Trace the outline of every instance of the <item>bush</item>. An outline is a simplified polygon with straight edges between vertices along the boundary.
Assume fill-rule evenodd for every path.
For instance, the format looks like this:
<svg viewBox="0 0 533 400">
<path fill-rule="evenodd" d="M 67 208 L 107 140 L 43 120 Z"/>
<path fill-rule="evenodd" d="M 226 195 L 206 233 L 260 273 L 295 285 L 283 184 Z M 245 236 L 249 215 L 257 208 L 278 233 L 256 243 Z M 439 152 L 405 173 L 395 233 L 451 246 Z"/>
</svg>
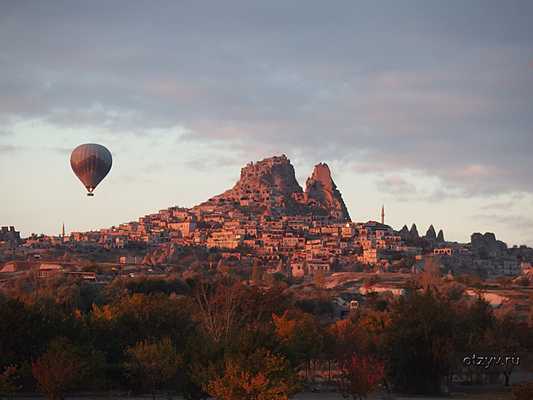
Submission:
<svg viewBox="0 0 533 400">
<path fill-rule="evenodd" d="M 533 399 L 533 382 L 513 386 L 512 391 L 515 400 L 529 400 Z"/>
<path fill-rule="evenodd" d="M 159 389 L 175 377 L 181 364 L 181 358 L 177 353 L 175 348 L 169 337 L 167 337 L 155 342 L 141 341 L 133 347 L 129 348 L 127 352 L 131 360 L 125 366 L 135 380 L 139 380 L 145 383 L 146 388 L 150 390 L 155 400 L 155 391 Z"/>
<path fill-rule="evenodd" d="M 263 350 L 259 350 L 246 359 L 238 359 L 230 358 L 225 360 L 222 372 L 212 367 L 208 375 L 208 382 L 204 386 L 204 390 L 216 399 L 225 400 L 285 400 L 296 391 L 297 387 L 296 377 L 287 360 L 282 357 Z"/>
<path fill-rule="evenodd" d="M 63 341 L 56 341 L 50 345 L 49 350 L 32 363 L 32 372 L 34 377 L 38 384 L 39 390 L 50 400 L 59 400 L 63 399 L 63 393 L 72 387 L 80 375 L 81 365 L 81 361 L 72 349 L 70 345 Z"/>
</svg>

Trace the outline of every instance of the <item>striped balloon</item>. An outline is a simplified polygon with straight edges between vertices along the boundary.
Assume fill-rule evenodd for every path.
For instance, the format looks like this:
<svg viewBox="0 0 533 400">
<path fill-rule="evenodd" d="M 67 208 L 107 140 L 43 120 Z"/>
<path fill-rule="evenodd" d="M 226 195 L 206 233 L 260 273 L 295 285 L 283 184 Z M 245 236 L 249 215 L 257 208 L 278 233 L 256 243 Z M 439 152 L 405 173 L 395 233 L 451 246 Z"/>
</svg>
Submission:
<svg viewBox="0 0 533 400">
<path fill-rule="evenodd" d="M 91 144 L 83 144 L 75 148 L 72 153 L 70 161 L 72 169 L 76 175 L 84 185 L 88 191 L 87 196 L 93 196 L 93 191 L 109 172 L 112 165 L 112 156 L 108 149 L 102 145 L 89 143 Z"/>
</svg>

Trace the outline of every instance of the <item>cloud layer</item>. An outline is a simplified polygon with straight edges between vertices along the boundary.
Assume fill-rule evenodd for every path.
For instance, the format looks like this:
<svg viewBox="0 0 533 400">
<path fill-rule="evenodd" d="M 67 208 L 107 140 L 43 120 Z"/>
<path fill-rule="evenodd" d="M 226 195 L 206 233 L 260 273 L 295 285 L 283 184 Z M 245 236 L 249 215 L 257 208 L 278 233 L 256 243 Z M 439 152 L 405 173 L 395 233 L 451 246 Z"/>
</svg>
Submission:
<svg viewBox="0 0 533 400">
<path fill-rule="evenodd" d="M 188 161 L 188 167 L 201 168 L 240 163 L 241 158 L 255 159 L 276 152 L 311 163 L 323 160 L 342 163 L 347 171 L 375 175 L 377 190 L 400 199 L 417 194 L 432 200 L 449 197 L 488 197 L 511 193 L 533 193 L 533 71 L 530 66 L 533 55 L 533 5 L 527 1 L 473 1 L 465 2 L 409 1 L 400 6 L 395 2 L 327 2 L 309 1 L 236 1 L 209 4 L 191 1 L 147 3 L 93 1 L 84 3 L 3 2 L 0 6 L 0 140 L 11 139 L 0 147 L 2 154 L 18 148 L 10 133 L 15 122 L 39 121 L 66 129 L 83 128 L 105 129 L 116 136 L 132 133 L 143 135 L 174 135 L 177 126 L 182 132 L 179 140 L 197 142 L 212 152 Z M 220 147 L 222 155 L 210 157 Z"/>
</svg>

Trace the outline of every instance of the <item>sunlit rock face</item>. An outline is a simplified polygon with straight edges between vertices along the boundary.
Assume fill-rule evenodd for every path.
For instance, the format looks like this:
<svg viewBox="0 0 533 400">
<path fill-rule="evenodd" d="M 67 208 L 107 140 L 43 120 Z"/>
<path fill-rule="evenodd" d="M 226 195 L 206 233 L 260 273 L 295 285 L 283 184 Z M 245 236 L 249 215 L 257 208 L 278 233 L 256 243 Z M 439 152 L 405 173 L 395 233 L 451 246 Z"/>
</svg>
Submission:
<svg viewBox="0 0 533 400">
<path fill-rule="evenodd" d="M 350 220 L 348 212 L 342 197 L 333 180 L 328 165 L 324 163 L 320 163 L 315 166 L 312 175 L 307 179 L 305 193 L 304 197 L 307 205 L 327 210 L 332 217 L 341 220 Z"/>
<path fill-rule="evenodd" d="M 302 215 L 311 214 L 326 215 L 340 221 L 349 221 L 350 218 L 344 202 L 340 193 L 332 179 L 329 167 L 322 163 L 315 166 L 312 176 L 307 180 L 305 193 L 296 179 L 294 168 L 290 161 L 285 155 L 271 157 L 257 162 L 251 162 L 241 169 L 240 179 L 232 188 L 200 205 L 200 207 L 212 206 L 228 208 L 236 207 L 243 211 L 268 215 Z"/>
</svg>

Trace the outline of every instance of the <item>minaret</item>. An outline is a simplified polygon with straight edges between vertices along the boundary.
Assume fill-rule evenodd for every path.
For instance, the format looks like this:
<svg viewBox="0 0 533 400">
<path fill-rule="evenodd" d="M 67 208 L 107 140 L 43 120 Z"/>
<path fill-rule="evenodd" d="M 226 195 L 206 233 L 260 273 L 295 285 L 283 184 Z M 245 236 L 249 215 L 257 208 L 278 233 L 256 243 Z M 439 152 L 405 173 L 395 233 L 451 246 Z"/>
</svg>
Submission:
<svg viewBox="0 0 533 400">
<path fill-rule="evenodd" d="M 65 225 L 63 222 L 62 227 L 62 237 L 64 240 L 65 236 Z"/>
<path fill-rule="evenodd" d="M 382 205 L 381 216 L 381 224 L 383 224 L 384 226 L 385 222 L 385 216 L 384 205 Z"/>
</svg>

